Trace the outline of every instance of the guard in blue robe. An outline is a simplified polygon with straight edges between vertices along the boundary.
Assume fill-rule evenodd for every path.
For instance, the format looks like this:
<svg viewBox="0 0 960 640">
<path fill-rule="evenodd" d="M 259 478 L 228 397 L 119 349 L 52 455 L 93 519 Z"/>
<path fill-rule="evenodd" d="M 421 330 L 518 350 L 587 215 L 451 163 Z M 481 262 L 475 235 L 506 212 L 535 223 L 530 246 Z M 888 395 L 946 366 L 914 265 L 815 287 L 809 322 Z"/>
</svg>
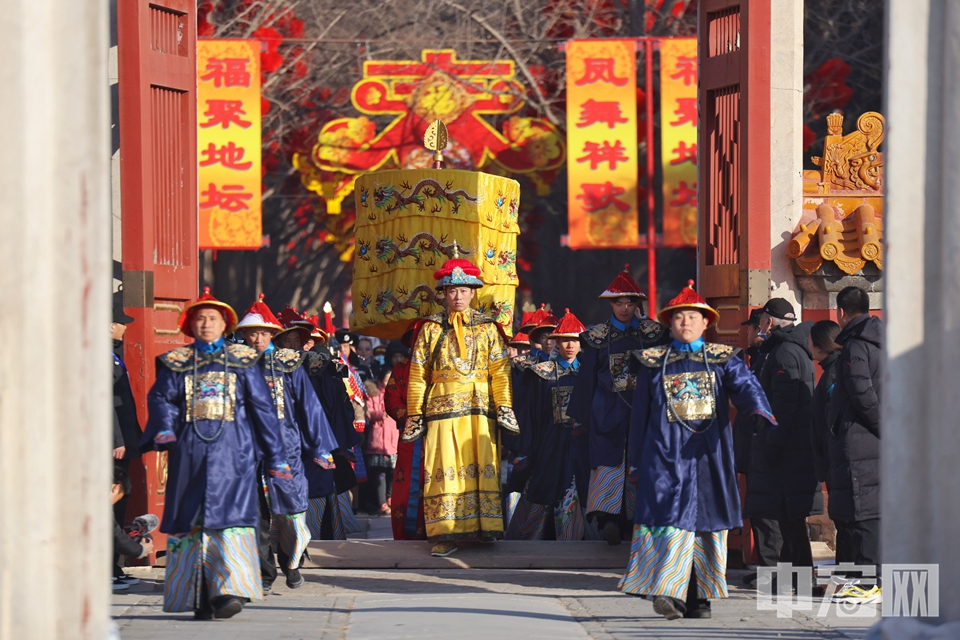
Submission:
<svg viewBox="0 0 960 640">
<path fill-rule="evenodd" d="M 734 460 L 732 431 L 729 418 L 729 403 L 763 429 L 775 424 L 764 392 L 734 347 L 703 342 L 702 332 L 720 316 L 693 291 L 692 284 L 660 312 L 661 322 L 672 319 L 675 338 L 671 344 L 632 352 L 640 367 L 632 399 L 629 474 L 638 482 L 631 555 L 620 589 L 626 593 L 653 598 L 655 611 L 669 619 L 683 617 L 710 617 L 709 599 L 726 598 L 726 543 L 728 529 L 741 527 L 741 509 Z"/>
<path fill-rule="evenodd" d="M 631 351 L 661 344 L 670 338 L 666 328 L 658 322 L 637 315 L 642 313 L 642 301 L 646 297 L 631 277 L 627 266 L 599 297 L 610 300 L 614 315 L 607 321 L 595 326 L 581 334 L 583 349 L 580 355 L 580 369 L 567 411 L 572 418 L 588 428 L 591 472 L 586 507 L 588 518 L 594 520 L 609 545 L 619 544 L 632 518 L 635 495 L 635 486 L 628 482 L 625 464 L 632 395 L 636 382 L 636 363 L 630 356 Z M 629 309 L 625 318 L 619 319 L 615 315 Z"/>
<path fill-rule="evenodd" d="M 262 374 L 255 368 L 260 356 L 253 348 L 224 342 L 223 335 L 236 324 L 236 313 L 229 306 L 216 300 L 207 289 L 199 300 L 187 306 L 180 318 L 181 331 L 194 338 L 193 321 L 211 308 L 223 316 L 216 331 L 221 336 L 204 342 L 202 333 L 193 345 L 178 348 L 156 358 L 156 380 L 148 395 L 149 418 L 141 443 L 141 451 L 156 449 L 167 453 L 168 477 L 161 531 L 168 534 L 164 610 L 170 612 L 194 611 L 197 619 L 226 618 L 241 612 L 245 599 L 262 599 L 256 527 L 259 523 L 257 461 L 261 454 L 272 476 L 292 478 L 286 459 L 278 421 L 269 390 Z"/>
<path fill-rule="evenodd" d="M 291 588 L 297 588 L 304 582 L 298 571 L 301 559 L 311 538 L 306 516 L 308 508 L 308 481 L 305 469 L 333 470 L 334 464 L 332 453 L 338 446 L 317 395 L 306 371 L 302 366 L 306 357 L 305 353 L 277 348 L 271 344 L 261 357 L 260 368 L 268 383 L 280 422 L 286 457 L 294 476 L 289 481 L 264 474 L 271 510 L 282 514 L 273 518 L 270 537 L 276 540 L 277 558 Z"/>
</svg>

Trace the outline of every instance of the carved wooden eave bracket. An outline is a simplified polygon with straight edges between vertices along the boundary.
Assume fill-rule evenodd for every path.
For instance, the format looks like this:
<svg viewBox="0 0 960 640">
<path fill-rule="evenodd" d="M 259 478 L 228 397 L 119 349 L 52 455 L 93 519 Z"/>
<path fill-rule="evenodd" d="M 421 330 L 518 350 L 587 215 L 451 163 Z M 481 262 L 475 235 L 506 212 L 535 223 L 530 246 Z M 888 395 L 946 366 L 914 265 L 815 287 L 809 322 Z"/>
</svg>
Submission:
<svg viewBox="0 0 960 640">
<path fill-rule="evenodd" d="M 832 262 L 843 272 L 853 275 L 861 271 L 867 263 L 874 263 L 878 269 L 883 270 L 882 234 L 883 230 L 883 157 L 878 148 L 884 137 L 884 119 L 880 113 L 866 112 L 858 118 L 856 131 L 842 137 L 843 115 L 833 113 L 827 117 L 828 133 L 824 145 L 824 155 L 811 158 L 822 170 L 804 172 L 805 213 L 788 246 L 788 254 L 807 275 L 820 270 L 824 262 Z"/>
</svg>

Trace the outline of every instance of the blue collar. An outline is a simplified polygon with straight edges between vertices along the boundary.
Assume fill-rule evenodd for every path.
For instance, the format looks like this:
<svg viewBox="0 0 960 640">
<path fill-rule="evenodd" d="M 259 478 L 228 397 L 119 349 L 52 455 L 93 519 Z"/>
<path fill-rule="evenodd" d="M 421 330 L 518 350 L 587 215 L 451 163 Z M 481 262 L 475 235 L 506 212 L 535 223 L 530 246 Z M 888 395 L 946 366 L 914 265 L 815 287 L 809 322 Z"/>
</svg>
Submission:
<svg viewBox="0 0 960 640">
<path fill-rule="evenodd" d="M 613 326 L 617 329 L 621 331 L 626 331 L 628 327 L 635 329 L 639 326 L 639 318 L 635 316 L 632 319 L 629 325 L 626 324 L 619 321 L 615 316 L 611 316 L 610 321 Z"/>
<path fill-rule="evenodd" d="M 211 354 L 224 347 L 225 343 L 225 339 L 221 337 L 212 343 L 208 343 L 197 339 L 194 344 L 195 348 L 200 351 L 207 354 Z"/>
<path fill-rule="evenodd" d="M 544 354 L 541 350 L 531 347 L 531 348 L 528 353 L 529 355 L 534 356 L 540 359 L 543 359 Z"/>
<path fill-rule="evenodd" d="M 577 371 L 579 367 L 579 361 L 576 357 L 572 363 L 567 361 L 564 358 L 557 356 L 556 361 L 561 368 L 565 370 L 570 369 Z"/>
<path fill-rule="evenodd" d="M 701 337 L 691 343 L 683 343 L 676 339 L 673 340 L 673 349 L 683 352 L 693 352 L 701 350 L 704 345 L 704 341 Z"/>
<path fill-rule="evenodd" d="M 268 344 L 268 346 L 263 353 L 265 354 L 269 354 L 270 353 L 276 349 L 276 347 L 272 342 Z"/>
</svg>

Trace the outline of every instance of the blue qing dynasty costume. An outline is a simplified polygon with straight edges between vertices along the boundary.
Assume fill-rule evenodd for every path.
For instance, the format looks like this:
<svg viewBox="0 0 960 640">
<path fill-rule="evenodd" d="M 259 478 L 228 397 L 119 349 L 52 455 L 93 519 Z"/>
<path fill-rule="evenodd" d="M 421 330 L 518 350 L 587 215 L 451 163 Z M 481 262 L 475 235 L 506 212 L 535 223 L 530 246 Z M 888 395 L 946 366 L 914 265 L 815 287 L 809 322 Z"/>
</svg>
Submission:
<svg viewBox="0 0 960 640">
<path fill-rule="evenodd" d="M 678 341 L 632 353 L 640 365 L 632 401 L 629 472 L 638 481 L 631 556 L 619 589 L 629 594 L 699 601 L 727 596 L 725 576 L 727 530 L 742 526 L 740 501 L 734 462 L 732 430 L 729 419 L 729 402 L 747 416 L 759 416 L 764 423 L 774 421 L 761 386 L 733 347 L 696 340 L 688 345 Z M 670 311 L 685 308 L 699 308 L 715 320 L 718 315 L 690 288 L 661 312 L 661 320 L 670 317 Z"/>
<path fill-rule="evenodd" d="M 302 364 L 306 356 L 301 352 L 277 348 L 271 344 L 261 357 L 260 369 L 268 383 L 280 423 L 285 455 L 293 475 L 292 479 L 273 478 L 263 474 L 272 511 L 281 514 L 272 519 L 271 537 L 276 537 L 278 541 L 276 548 L 280 562 L 287 570 L 296 569 L 312 535 L 306 520 L 308 505 L 308 482 L 304 470 L 314 467 L 332 469 L 334 464 L 331 452 L 338 446 L 317 395 Z M 318 465 L 317 460 L 323 461 L 323 465 Z"/>
<path fill-rule="evenodd" d="M 222 337 L 213 343 L 197 342 L 157 357 L 157 378 L 148 395 L 149 420 L 141 442 L 141 450 L 167 450 L 169 454 L 166 501 L 160 530 L 168 535 L 164 610 L 170 612 L 202 610 L 217 598 L 232 596 L 253 599 L 262 599 L 257 540 L 258 502 L 257 458 L 260 451 L 271 470 L 283 474 L 287 469 L 278 421 L 267 384 L 255 366 L 260 356 L 255 350 L 242 345 L 226 344 Z M 207 293 L 185 310 L 181 318 L 181 330 L 188 334 L 191 311 L 197 306 L 227 307 L 235 325 L 236 313 Z"/>
<path fill-rule="evenodd" d="M 650 319 L 635 317 L 628 323 L 623 323 L 612 317 L 607 321 L 595 326 L 581 334 L 583 349 L 580 355 L 580 369 L 567 411 L 574 420 L 588 426 L 591 474 L 586 509 L 588 518 L 618 516 L 632 519 L 636 485 L 627 482 L 625 463 L 631 408 L 631 398 L 636 382 L 636 363 L 630 356 L 631 351 L 661 344 L 669 337 L 664 326 Z M 622 297 L 646 298 L 625 268 L 600 297 L 611 299 Z"/>
</svg>

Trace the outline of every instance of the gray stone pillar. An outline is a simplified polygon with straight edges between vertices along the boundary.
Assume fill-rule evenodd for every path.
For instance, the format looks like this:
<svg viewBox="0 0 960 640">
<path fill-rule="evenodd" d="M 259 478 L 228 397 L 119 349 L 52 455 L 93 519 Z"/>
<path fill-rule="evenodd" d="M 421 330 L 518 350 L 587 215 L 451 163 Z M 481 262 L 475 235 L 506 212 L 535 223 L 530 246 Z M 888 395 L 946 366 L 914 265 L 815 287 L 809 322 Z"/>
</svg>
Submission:
<svg viewBox="0 0 960 640">
<path fill-rule="evenodd" d="M 110 361 L 110 235 L 107 56 L 107 3 L 100 0 L 5 0 L 0 17 L 0 210 L 0 335 L 4 338 L 0 353 L 0 640 L 105 638 L 109 621 L 111 520 L 109 498 L 111 436 Z"/>
<path fill-rule="evenodd" d="M 960 620 L 960 546 L 956 540 L 960 529 L 960 398 L 957 387 L 960 361 L 960 199 L 956 190 L 960 182 L 960 24 L 960 2 L 931 0 L 887 0 L 886 79 L 886 114 L 889 131 L 886 141 L 887 206 L 884 235 L 886 244 L 885 294 L 888 370 L 883 399 L 882 472 L 882 559 L 884 563 L 939 563 L 940 590 L 939 610 L 942 621 Z M 884 602 L 889 599 L 893 585 L 884 584 Z"/>
<path fill-rule="evenodd" d="M 803 93 L 803 3 L 792 0 L 771 0 L 770 93 L 770 185 L 771 279 L 769 297 L 782 297 L 793 303 L 799 315 L 802 294 L 792 270 L 792 261 L 787 256 L 787 248 L 803 212 L 803 154 L 802 141 L 803 119 L 802 105 Z"/>
</svg>

